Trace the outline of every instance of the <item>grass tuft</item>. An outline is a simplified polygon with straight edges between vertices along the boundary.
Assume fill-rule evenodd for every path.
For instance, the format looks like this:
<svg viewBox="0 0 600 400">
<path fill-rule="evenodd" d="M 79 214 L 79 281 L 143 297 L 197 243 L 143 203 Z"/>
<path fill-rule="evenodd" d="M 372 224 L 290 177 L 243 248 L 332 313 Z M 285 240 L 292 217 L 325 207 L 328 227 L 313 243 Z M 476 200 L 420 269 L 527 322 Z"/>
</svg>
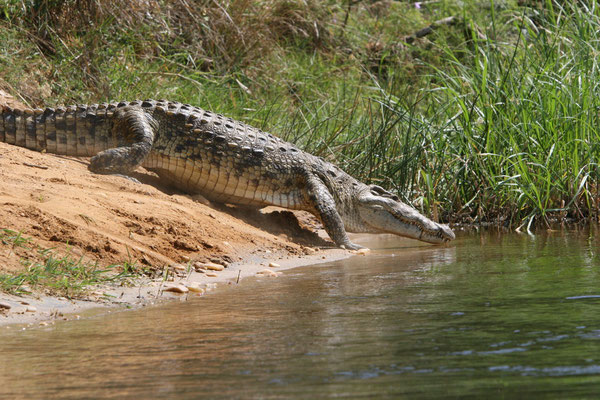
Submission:
<svg viewBox="0 0 600 400">
<path fill-rule="evenodd" d="M 34 244 L 30 238 L 23 237 L 20 232 L 15 232 L 4 228 L 0 233 L 0 242 L 12 248 L 21 247 L 28 256 L 22 258 L 21 262 L 25 268 L 24 272 L 17 274 L 0 274 L 0 290 L 12 294 L 23 294 L 42 289 L 48 294 L 70 298 L 76 298 L 84 294 L 87 288 L 91 286 L 121 280 L 128 277 L 139 275 L 135 263 L 126 262 L 122 265 L 110 265 L 102 268 L 96 263 L 86 261 L 81 257 L 75 257 L 68 252 L 64 255 L 60 255 L 52 249 L 44 249 Z"/>
</svg>

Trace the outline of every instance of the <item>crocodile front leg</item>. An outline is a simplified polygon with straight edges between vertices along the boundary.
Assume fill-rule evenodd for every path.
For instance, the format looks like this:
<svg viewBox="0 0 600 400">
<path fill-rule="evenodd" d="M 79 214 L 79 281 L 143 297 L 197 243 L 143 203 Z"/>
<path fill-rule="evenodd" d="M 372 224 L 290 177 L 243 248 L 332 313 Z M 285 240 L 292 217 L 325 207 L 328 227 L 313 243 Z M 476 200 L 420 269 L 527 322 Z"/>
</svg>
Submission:
<svg viewBox="0 0 600 400">
<path fill-rule="evenodd" d="M 123 139 L 123 145 L 119 147 L 109 149 L 101 152 L 91 158 L 89 168 L 93 172 L 103 174 L 120 174 L 127 175 L 140 166 L 151 150 L 154 139 L 154 122 L 151 117 L 141 109 L 137 108 L 119 110 L 116 114 L 115 112 L 113 129 L 115 136 Z"/>
<path fill-rule="evenodd" d="M 345 230 L 344 224 L 336 208 L 335 201 L 327 188 L 317 177 L 310 177 L 307 181 L 308 199 L 312 207 L 322 222 L 327 233 L 338 246 L 352 250 L 357 250 L 363 248 L 362 246 L 352 243 L 349 239 Z"/>
</svg>

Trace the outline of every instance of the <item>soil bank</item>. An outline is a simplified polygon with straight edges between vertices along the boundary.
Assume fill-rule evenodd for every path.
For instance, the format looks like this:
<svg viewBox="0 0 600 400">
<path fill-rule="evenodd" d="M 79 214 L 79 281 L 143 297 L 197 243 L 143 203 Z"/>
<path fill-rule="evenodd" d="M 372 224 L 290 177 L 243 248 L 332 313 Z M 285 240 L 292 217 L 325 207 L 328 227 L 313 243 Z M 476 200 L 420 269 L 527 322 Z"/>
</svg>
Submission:
<svg viewBox="0 0 600 400">
<path fill-rule="evenodd" d="M 24 297 L 0 293 L 0 301 L 11 308 L 0 309 L 0 324 L 41 321 L 60 317 L 83 308 L 119 304 L 129 306 L 143 304 L 174 295 L 163 290 L 180 281 L 207 290 L 217 282 L 234 282 L 268 268 L 274 270 L 347 257 L 350 252 L 333 248 L 333 243 L 314 232 L 321 224 L 308 213 L 272 209 L 258 210 L 237 209 L 223 205 L 204 204 L 196 199 L 166 186 L 153 174 L 140 168 L 133 175 L 141 184 L 118 176 L 92 174 L 87 168 L 87 160 L 41 153 L 0 142 L 0 228 L 18 232 L 41 248 L 95 262 L 102 266 L 127 263 L 158 272 L 151 276 L 129 278 L 111 285 L 91 288 L 76 300 L 53 297 L 42 287 L 32 287 L 32 294 Z M 27 269 L 27 259 L 33 258 L 32 249 L 0 241 L 0 274 L 18 274 Z M 226 266 L 222 271 L 209 270 L 203 267 L 207 262 Z M 268 271 L 263 276 L 275 276 Z M 268 266 L 275 261 L 279 266 Z M 197 295 L 202 291 L 185 294 Z"/>
</svg>

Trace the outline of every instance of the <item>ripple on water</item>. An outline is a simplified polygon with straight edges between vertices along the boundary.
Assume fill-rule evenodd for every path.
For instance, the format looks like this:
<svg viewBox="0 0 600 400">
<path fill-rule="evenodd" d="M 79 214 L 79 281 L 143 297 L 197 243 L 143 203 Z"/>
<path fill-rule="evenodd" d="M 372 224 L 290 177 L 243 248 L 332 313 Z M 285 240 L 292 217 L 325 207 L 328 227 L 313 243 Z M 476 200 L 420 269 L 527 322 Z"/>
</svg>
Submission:
<svg viewBox="0 0 600 400">
<path fill-rule="evenodd" d="M 596 236 L 570 236 L 556 233 L 531 237 L 495 234 L 464 236 L 449 246 L 416 246 L 395 240 L 366 246 L 376 249 L 371 256 L 349 258 L 338 263 L 298 269 L 278 281 L 243 283 L 194 301 L 82 319 L 76 323 L 54 325 L 50 330 L 0 331 L 0 398 L 95 398 L 195 398 L 281 398 L 292 399 L 345 397 L 352 398 L 483 398 L 494 397 L 515 398 L 580 397 L 596 398 L 600 382 L 600 315 L 598 307 L 600 280 L 600 245 Z M 385 257 L 386 249 L 392 249 L 396 257 Z"/>
<path fill-rule="evenodd" d="M 504 372 L 519 373 L 524 376 L 564 376 L 587 375 L 591 375 L 600 374 L 600 365 L 589 365 L 581 366 L 577 365 L 573 366 L 567 366 L 545 367 L 539 368 L 528 366 L 516 366 L 502 365 L 500 366 L 492 366 L 487 369 L 492 372 Z"/>
</svg>

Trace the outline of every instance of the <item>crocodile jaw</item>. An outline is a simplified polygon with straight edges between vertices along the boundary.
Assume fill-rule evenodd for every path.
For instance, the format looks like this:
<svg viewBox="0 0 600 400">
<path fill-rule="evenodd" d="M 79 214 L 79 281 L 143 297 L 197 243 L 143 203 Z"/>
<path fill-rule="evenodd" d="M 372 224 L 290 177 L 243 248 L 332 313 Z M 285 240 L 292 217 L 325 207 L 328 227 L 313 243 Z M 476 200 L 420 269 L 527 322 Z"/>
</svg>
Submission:
<svg viewBox="0 0 600 400">
<path fill-rule="evenodd" d="M 437 244 L 447 242 L 456 238 L 453 231 L 446 225 L 436 223 L 421 214 L 411 207 L 396 199 L 375 195 L 371 193 L 365 193 L 358 198 L 358 209 L 365 232 L 378 233 L 390 233 L 430 243 Z"/>
</svg>

